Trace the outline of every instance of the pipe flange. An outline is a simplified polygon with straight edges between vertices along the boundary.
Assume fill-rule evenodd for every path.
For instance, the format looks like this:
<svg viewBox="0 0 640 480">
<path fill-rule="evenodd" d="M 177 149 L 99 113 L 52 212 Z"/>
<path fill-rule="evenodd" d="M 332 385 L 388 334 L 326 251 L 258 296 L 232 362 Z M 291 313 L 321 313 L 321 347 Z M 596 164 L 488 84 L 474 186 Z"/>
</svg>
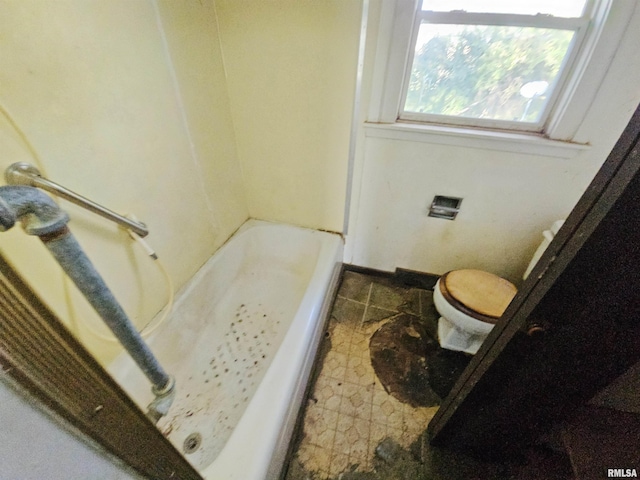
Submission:
<svg viewBox="0 0 640 480">
<path fill-rule="evenodd" d="M 165 396 L 171 393 L 175 386 L 175 380 L 173 376 L 169 376 L 167 383 L 161 388 L 159 388 L 155 385 L 152 386 L 152 392 L 155 396 L 160 397 Z"/>
<path fill-rule="evenodd" d="M 21 222 L 26 233 L 30 235 L 39 236 L 48 235 L 64 228 L 69 221 L 69 217 L 64 211 L 60 210 L 54 217 L 49 217 L 45 221 L 33 214 L 26 215 L 21 218 Z"/>
<path fill-rule="evenodd" d="M 40 171 L 34 166 L 25 162 L 16 162 L 7 167 L 4 174 L 7 184 L 12 185 L 34 186 L 33 176 L 40 177 L 41 175 Z"/>
</svg>

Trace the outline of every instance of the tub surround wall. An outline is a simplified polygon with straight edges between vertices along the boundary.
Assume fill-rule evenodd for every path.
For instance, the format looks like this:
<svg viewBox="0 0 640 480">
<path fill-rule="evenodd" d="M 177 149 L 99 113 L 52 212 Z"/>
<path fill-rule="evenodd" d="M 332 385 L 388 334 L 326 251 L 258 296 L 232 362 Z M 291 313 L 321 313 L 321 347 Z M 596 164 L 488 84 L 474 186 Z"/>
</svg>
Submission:
<svg viewBox="0 0 640 480">
<path fill-rule="evenodd" d="M 576 142 L 590 144 L 586 150 L 555 151 L 550 154 L 515 143 L 508 147 L 498 140 L 466 145 L 469 139 L 434 137 L 391 133 L 365 125 L 368 101 L 371 97 L 373 68 L 381 8 L 381 0 L 371 0 L 363 90 L 363 103 L 355 170 L 346 261 L 358 265 L 389 271 L 401 267 L 438 274 L 457 268 L 477 268 L 490 271 L 518 283 L 532 255 L 542 239 L 541 233 L 556 220 L 567 216 L 605 159 L 640 101 L 640 60 L 634 52 L 640 40 L 640 14 L 637 9 L 631 18 L 617 18 L 615 8 L 612 20 L 628 24 L 614 57 L 595 56 L 595 63 L 609 64 L 605 78 L 597 88 L 595 100 L 586 108 L 586 115 L 572 136 Z M 427 217 L 429 205 L 436 194 L 463 198 L 460 213 L 454 221 Z"/>
<path fill-rule="evenodd" d="M 3 2 L 0 29 L 3 33 L 2 101 L 38 151 L 49 178 L 119 213 L 132 213 L 147 224 L 151 232 L 147 239 L 161 257 L 178 289 L 248 217 L 231 120 L 213 0 L 185 2 L 158 1 L 50 2 L 28 0 L 19 2 Z M 167 301 L 166 285 L 160 271 L 120 228 L 67 202 L 60 201 L 71 217 L 70 227 L 136 325 L 145 325 Z M 16 228 L 0 236 L 0 248 L 25 278 L 62 319 L 70 320 L 61 271 L 39 242 Z M 106 362 L 120 350 L 117 344 L 105 343 L 87 330 L 87 321 L 95 331 L 108 332 L 84 300 L 72 290 L 72 304 L 78 318 L 86 319 L 72 328 L 99 359 Z M 16 161 L 34 162 L 10 126 L 0 118 L 1 170 Z"/>
<path fill-rule="evenodd" d="M 350 129 L 356 78 L 362 0 L 283 0 L 264 2 L 244 0 L 216 0 L 230 98 L 240 160 L 244 177 L 251 217 L 334 231 L 342 231 L 345 199 Z"/>
<path fill-rule="evenodd" d="M 248 214 L 244 193 L 243 181 L 236 152 L 236 144 L 219 36 L 214 0 L 182 2 L 170 0 L 158 0 L 157 4 L 163 31 L 166 37 L 170 60 L 173 65 L 189 136 L 192 146 L 192 156 L 202 176 L 203 189 L 206 193 L 206 206 L 218 232 L 215 249 L 235 231 Z"/>
</svg>

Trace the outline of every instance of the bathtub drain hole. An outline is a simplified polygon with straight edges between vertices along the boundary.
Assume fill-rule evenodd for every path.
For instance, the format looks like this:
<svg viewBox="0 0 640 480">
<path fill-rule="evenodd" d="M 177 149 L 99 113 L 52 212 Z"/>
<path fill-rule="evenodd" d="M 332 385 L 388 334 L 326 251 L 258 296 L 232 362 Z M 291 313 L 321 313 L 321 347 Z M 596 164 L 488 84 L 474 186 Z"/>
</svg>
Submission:
<svg viewBox="0 0 640 480">
<path fill-rule="evenodd" d="M 183 449 L 185 454 L 189 454 L 194 452 L 201 446 L 202 440 L 202 435 L 196 432 L 189 435 L 185 440 L 183 445 Z"/>
</svg>

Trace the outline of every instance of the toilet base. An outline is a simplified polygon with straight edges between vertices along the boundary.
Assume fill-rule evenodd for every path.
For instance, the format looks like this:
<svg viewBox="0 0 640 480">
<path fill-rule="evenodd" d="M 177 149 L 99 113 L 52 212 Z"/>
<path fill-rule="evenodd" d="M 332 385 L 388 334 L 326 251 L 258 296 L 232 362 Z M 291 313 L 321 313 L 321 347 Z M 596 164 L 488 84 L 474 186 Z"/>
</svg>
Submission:
<svg viewBox="0 0 640 480">
<path fill-rule="evenodd" d="M 438 324 L 438 340 L 441 347 L 448 350 L 465 352 L 474 355 L 481 346 L 487 335 L 471 335 L 458 329 L 444 317 L 440 317 Z"/>
</svg>

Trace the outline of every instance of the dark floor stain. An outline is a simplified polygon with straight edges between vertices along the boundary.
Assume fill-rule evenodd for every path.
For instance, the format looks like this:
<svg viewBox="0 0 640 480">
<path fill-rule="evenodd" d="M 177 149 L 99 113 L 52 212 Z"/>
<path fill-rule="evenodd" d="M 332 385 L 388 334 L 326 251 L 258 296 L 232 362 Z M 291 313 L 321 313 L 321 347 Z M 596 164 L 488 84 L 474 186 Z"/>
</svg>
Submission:
<svg viewBox="0 0 640 480">
<path fill-rule="evenodd" d="M 440 396 L 430 386 L 427 359 L 439 350 L 438 344 L 428 335 L 424 324 L 418 317 L 407 314 L 400 314 L 392 320 L 386 323 L 373 334 L 370 341 L 370 352 L 372 365 L 377 376 L 387 392 L 401 402 L 409 404 L 414 407 L 424 407 L 440 405 Z"/>
<path fill-rule="evenodd" d="M 373 470 L 364 472 L 358 470 L 359 464 L 352 464 L 335 477 L 327 480 L 430 480 L 430 477 L 425 476 L 425 468 L 420 459 L 421 450 L 417 442 L 417 448 L 405 449 L 394 440 L 388 437 L 380 442 L 376 449 Z M 286 480 L 319 480 L 328 478 L 318 473 L 307 470 L 295 459 L 291 462 Z"/>
<path fill-rule="evenodd" d="M 358 465 L 351 465 L 338 475 L 327 480 L 542 480 L 572 480 L 573 476 L 570 460 L 566 454 L 550 448 L 544 444 L 533 446 L 527 450 L 519 462 L 498 463 L 485 461 L 457 452 L 432 446 L 428 443 L 426 433 L 421 436 L 408 448 L 404 448 L 391 437 L 384 438 L 376 447 L 373 468 L 369 471 L 357 471 Z M 328 478 L 320 473 L 307 471 L 295 458 L 289 466 L 286 480 L 323 480 Z"/>
</svg>

